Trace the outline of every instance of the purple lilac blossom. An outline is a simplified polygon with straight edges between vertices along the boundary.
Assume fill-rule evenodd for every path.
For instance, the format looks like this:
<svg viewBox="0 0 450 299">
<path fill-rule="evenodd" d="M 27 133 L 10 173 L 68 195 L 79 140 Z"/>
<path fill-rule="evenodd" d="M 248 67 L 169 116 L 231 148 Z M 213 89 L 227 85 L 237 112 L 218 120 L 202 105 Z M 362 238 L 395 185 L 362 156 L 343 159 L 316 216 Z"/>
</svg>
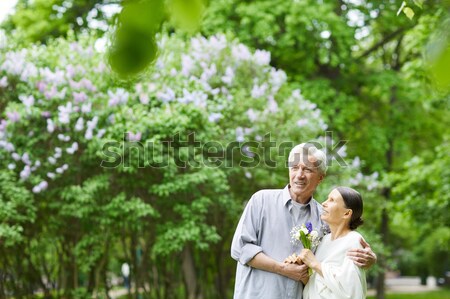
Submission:
<svg viewBox="0 0 450 299">
<path fill-rule="evenodd" d="M 74 100 L 76 103 L 80 103 L 86 101 L 87 99 L 87 95 L 83 92 L 73 92 L 73 96 Z"/>
<path fill-rule="evenodd" d="M 14 123 L 19 121 L 20 120 L 20 116 L 18 112 L 16 111 L 12 111 L 14 112 L 7 112 L 6 114 L 11 123 Z"/>
</svg>

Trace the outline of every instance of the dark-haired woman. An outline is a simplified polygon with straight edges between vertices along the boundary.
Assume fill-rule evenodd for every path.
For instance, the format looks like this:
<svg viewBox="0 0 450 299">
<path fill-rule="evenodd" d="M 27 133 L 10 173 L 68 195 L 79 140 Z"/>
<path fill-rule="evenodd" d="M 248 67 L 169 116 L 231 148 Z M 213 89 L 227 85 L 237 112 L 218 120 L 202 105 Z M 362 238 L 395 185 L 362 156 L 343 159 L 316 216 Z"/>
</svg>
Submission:
<svg viewBox="0 0 450 299">
<path fill-rule="evenodd" d="M 322 204 L 323 208 L 321 219 L 328 223 L 331 233 L 324 236 L 314 255 L 310 250 L 305 249 L 300 253 L 300 259 L 314 271 L 303 291 L 303 299 L 361 299 L 366 298 L 366 282 L 364 270 L 354 264 L 352 260 L 346 255 L 347 251 L 352 248 L 363 248 L 360 244 L 361 235 L 354 230 L 362 223 L 362 218 L 363 204 L 361 196 L 358 192 L 350 188 L 344 187 L 338 187 L 329 194 L 327 200 Z"/>
</svg>

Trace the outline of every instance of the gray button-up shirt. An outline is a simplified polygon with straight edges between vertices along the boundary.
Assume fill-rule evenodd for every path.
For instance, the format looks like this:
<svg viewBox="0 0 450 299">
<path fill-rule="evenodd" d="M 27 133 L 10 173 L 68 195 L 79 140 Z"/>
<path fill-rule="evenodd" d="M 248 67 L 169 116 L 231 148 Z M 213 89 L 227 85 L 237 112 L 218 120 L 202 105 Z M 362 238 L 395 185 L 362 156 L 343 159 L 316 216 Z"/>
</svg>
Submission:
<svg viewBox="0 0 450 299">
<path fill-rule="evenodd" d="M 232 241 L 231 252 L 232 258 L 238 261 L 236 275 L 234 299 L 302 299 L 303 284 L 283 276 L 251 267 L 246 264 L 259 252 L 263 252 L 268 256 L 280 262 L 293 253 L 300 253 L 302 248 L 301 244 L 296 245 L 291 242 L 290 232 L 294 225 L 300 225 L 307 222 L 311 222 L 314 230 L 318 231 L 321 237 L 326 229 L 320 218 L 322 207 L 317 201 L 311 198 L 309 218 L 300 220 L 301 223 L 294 223 L 291 213 L 292 205 L 288 185 L 284 189 L 268 190 L 262 190 L 254 194 L 249 201 L 241 217 Z"/>
</svg>

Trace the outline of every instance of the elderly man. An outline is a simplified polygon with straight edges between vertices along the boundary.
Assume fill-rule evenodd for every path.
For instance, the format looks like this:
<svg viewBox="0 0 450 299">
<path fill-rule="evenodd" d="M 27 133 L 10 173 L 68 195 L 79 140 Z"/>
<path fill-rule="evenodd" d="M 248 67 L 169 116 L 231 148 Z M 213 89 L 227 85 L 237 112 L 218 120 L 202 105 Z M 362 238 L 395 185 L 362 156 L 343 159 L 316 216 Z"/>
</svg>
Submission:
<svg viewBox="0 0 450 299">
<path fill-rule="evenodd" d="M 319 235 L 323 235 L 329 229 L 320 218 L 322 207 L 312 196 L 316 188 L 325 177 L 327 166 L 326 155 L 321 151 L 311 144 L 302 143 L 294 147 L 289 154 L 289 183 L 284 189 L 262 190 L 254 194 L 249 201 L 241 217 L 234 236 L 231 248 L 231 256 L 238 262 L 236 275 L 234 299 L 302 299 L 303 285 L 308 281 L 308 271 L 307 266 L 293 263 L 284 263 L 284 259 L 295 252 L 299 253 L 302 247 L 291 242 L 290 232 L 293 227 L 311 222 L 314 230 L 320 231 Z M 376 262 L 376 256 L 365 241 L 360 240 L 364 249 L 356 249 L 349 251 L 349 255 L 359 267 L 369 267 Z"/>
</svg>

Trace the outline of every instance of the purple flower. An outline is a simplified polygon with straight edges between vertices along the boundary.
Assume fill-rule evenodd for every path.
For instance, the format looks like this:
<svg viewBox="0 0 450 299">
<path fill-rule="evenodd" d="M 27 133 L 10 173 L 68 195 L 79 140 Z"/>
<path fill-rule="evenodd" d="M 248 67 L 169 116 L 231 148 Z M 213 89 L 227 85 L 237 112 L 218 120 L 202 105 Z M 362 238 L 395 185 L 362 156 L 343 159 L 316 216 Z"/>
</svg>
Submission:
<svg viewBox="0 0 450 299">
<path fill-rule="evenodd" d="M 50 111 L 43 111 L 42 113 L 41 111 L 41 116 L 45 118 L 49 118 L 51 115 Z"/>
<path fill-rule="evenodd" d="M 87 101 L 87 95 L 83 92 L 73 92 L 73 97 L 75 102 L 77 103 L 84 102 L 86 99 Z"/>
<path fill-rule="evenodd" d="M 7 122 L 6 120 L 2 119 L 0 122 L 0 131 L 4 131 L 6 130 Z"/>
<path fill-rule="evenodd" d="M 82 84 L 80 85 L 89 91 L 94 92 L 97 90 L 97 89 L 89 79 L 84 78 L 78 83 Z"/>
<path fill-rule="evenodd" d="M 135 134 L 131 132 L 127 132 L 128 141 L 135 142 L 136 142 L 140 141 L 142 137 L 142 133 L 140 132 L 135 133 Z"/>
<path fill-rule="evenodd" d="M 15 112 L 7 112 L 6 114 L 11 123 L 12 123 L 16 122 L 20 120 L 20 116 L 18 112 L 14 111 Z"/>
<path fill-rule="evenodd" d="M 44 93 L 46 89 L 47 85 L 45 82 L 41 81 L 40 81 L 36 83 L 36 86 L 41 93 Z"/>
<path fill-rule="evenodd" d="M 47 99 L 51 99 L 55 97 L 57 94 L 58 93 L 56 87 L 53 85 L 50 90 L 44 92 L 44 94 Z"/>
<path fill-rule="evenodd" d="M 311 233 L 312 229 L 312 225 L 311 222 L 306 222 L 306 224 L 305 225 L 308 230 L 308 233 Z"/>
</svg>

